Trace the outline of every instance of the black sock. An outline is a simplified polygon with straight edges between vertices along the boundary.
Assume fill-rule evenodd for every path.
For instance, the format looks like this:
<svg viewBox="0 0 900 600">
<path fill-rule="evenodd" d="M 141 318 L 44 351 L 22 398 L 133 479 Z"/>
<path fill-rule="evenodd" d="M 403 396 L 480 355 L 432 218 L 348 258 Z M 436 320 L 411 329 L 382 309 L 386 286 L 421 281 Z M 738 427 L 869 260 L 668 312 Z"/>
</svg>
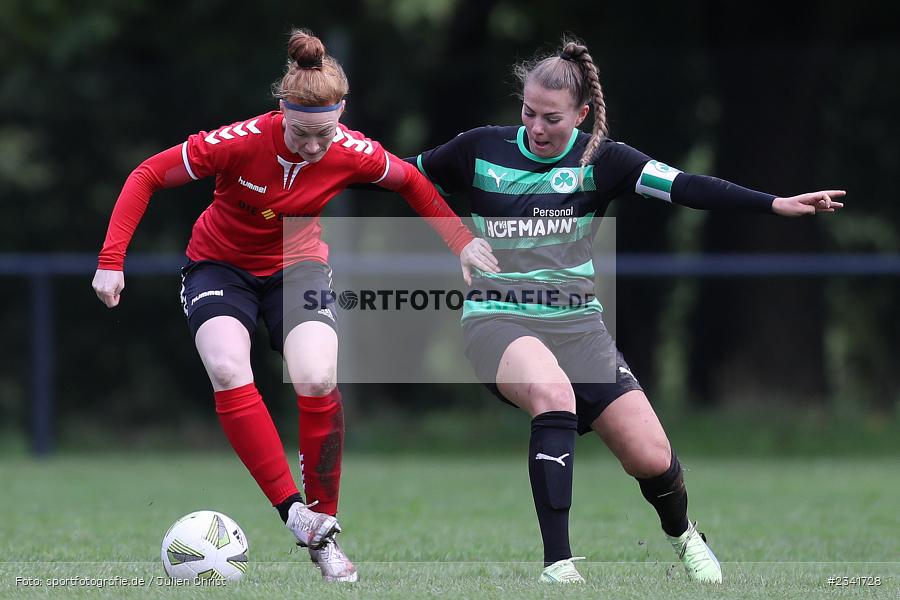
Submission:
<svg viewBox="0 0 900 600">
<path fill-rule="evenodd" d="M 659 516 L 662 528 L 669 536 L 679 536 L 687 530 L 688 526 L 687 511 L 688 499 L 686 490 L 683 480 L 683 471 L 673 449 L 669 468 L 663 473 L 655 477 L 643 479 L 636 478 L 640 486 L 643 496 L 656 510 Z"/>
<path fill-rule="evenodd" d="M 573 464 L 577 424 L 576 414 L 565 411 L 551 411 L 536 416 L 532 421 L 531 435 L 529 449 L 529 473 L 534 501 L 543 541 L 545 566 L 572 556 L 569 543 L 568 519 L 572 496 Z"/>
<path fill-rule="evenodd" d="M 297 493 L 290 496 L 280 503 L 274 506 L 278 512 L 283 522 L 287 523 L 289 508 L 296 502 L 303 503 L 303 499 L 301 494 Z"/>
</svg>

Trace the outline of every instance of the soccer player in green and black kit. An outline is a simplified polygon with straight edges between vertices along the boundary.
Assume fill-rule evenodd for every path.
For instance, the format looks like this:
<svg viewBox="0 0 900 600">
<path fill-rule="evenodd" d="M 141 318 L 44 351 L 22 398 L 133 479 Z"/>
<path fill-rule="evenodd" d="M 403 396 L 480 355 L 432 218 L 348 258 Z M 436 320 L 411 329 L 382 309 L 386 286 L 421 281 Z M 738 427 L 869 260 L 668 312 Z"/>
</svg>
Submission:
<svg viewBox="0 0 900 600">
<path fill-rule="evenodd" d="M 418 168 L 444 192 L 467 194 L 478 233 L 492 245 L 501 273 L 478 273 L 473 279 L 462 316 L 466 352 L 480 380 L 500 398 L 532 415 L 529 474 L 544 547 L 543 581 L 583 581 L 574 564 L 567 534 L 576 433 L 596 432 L 618 458 L 626 472 L 637 479 L 643 496 L 657 510 L 663 529 L 692 580 L 721 583 L 722 573 L 717 559 L 687 515 L 687 498 L 681 466 L 646 396 L 603 324 L 601 304 L 593 296 L 594 269 L 592 259 L 593 218 L 602 216 L 611 200 L 629 192 L 699 209 L 733 209 L 792 216 L 831 212 L 841 207 L 842 190 L 821 191 L 785 198 L 750 190 L 717 178 L 683 173 L 607 136 L 606 110 L 598 72 L 585 45 L 566 40 L 557 53 L 516 67 L 522 87 L 522 126 L 480 127 L 416 157 Z M 593 132 L 589 136 L 576 129 L 594 106 Z"/>
</svg>

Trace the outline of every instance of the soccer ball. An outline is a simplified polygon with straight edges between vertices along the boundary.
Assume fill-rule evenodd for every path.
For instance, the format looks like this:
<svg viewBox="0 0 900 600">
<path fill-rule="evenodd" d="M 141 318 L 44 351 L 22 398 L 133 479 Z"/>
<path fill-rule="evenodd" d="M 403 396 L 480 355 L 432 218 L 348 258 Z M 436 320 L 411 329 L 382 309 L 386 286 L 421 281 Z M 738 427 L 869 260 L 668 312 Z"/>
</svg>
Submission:
<svg viewBox="0 0 900 600">
<path fill-rule="evenodd" d="M 240 580 L 247 568 L 249 545 L 246 537 L 236 522 L 224 514 L 213 511 L 204 510 L 191 513 L 177 520 L 167 531 L 162 542 L 161 557 L 166 572 L 169 577 L 176 580 L 208 580 L 234 582 Z"/>
</svg>

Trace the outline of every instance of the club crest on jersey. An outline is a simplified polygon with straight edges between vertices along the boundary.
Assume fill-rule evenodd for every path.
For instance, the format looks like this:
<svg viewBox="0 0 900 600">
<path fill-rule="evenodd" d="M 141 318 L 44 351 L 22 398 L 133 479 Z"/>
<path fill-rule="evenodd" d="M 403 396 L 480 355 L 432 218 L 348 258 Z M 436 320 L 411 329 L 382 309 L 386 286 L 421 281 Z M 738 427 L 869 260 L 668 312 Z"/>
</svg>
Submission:
<svg viewBox="0 0 900 600">
<path fill-rule="evenodd" d="M 291 189 L 295 179 L 302 168 L 309 164 L 308 161 L 304 161 L 297 163 L 287 161 L 280 156 L 276 155 L 277 160 L 283 169 L 283 189 L 287 190 Z"/>
<path fill-rule="evenodd" d="M 569 193 L 575 190 L 578 184 L 578 176 L 574 170 L 569 168 L 562 168 L 557 170 L 551 180 L 550 185 L 556 192 L 563 193 Z"/>
</svg>

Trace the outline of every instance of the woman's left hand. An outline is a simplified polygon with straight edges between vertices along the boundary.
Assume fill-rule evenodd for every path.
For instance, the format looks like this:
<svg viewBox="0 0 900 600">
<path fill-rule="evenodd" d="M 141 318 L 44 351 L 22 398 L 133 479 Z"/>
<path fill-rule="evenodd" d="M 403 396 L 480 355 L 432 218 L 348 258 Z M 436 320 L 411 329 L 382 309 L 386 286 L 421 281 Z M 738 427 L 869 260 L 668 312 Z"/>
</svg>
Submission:
<svg viewBox="0 0 900 600">
<path fill-rule="evenodd" d="M 822 212 L 834 212 L 838 209 L 843 207 L 843 203 L 833 200 L 847 195 L 845 190 L 825 190 L 785 198 L 779 197 L 775 198 L 772 205 L 772 212 L 782 216 L 799 216 L 810 215 Z"/>
<path fill-rule="evenodd" d="M 472 281 L 471 276 L 472 269 L 475 268 L 485 272 L 495 273 L 499 272 L 499 263 L 494 255 L 491 247 L 487 241 L 481 238 L 475 238 L 464 247 L 459 256 L 464 280 L 466 284 L 470 286 Z"/>
</svg>

